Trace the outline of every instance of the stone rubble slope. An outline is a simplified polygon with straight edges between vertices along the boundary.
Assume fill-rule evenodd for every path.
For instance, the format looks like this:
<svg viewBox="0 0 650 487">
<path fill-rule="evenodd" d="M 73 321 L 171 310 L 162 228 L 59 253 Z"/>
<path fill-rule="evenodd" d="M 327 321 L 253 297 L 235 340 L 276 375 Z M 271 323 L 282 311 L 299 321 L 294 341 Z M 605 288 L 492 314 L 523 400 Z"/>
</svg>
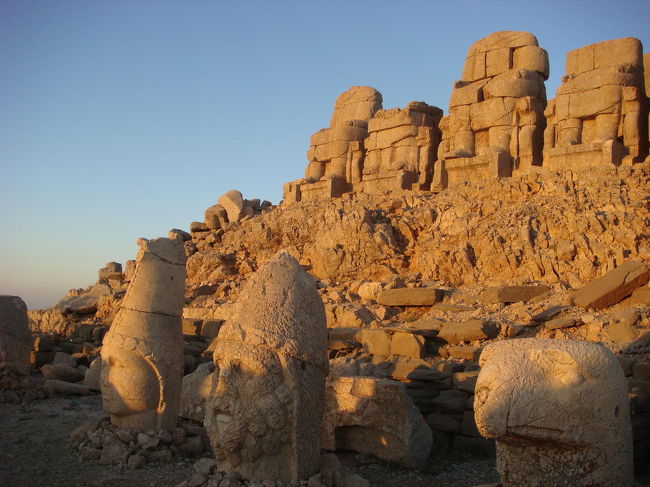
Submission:
<svg viewBox="0 0 650 487">
<path fill-rule="evenodd" d="M 562 283 L 576 288 L 631 258 L 650 253 L 650 242 L 646 232 L 650 222 L 648 191 L 650 164 L 645 164 L 559 173 L 541 170 L 522 176 L 454 187 L 436 195 L 412 192 L 381 197 L 357 194 L 348 198 L 317 203 L 309 202 L 277 207 L 228 227 L 219 240 L 208 243 L 207 235 L 193 233 L 193 240 L 185 244 L 189 254 L 187 265 L 188 290 L 219 285 L 246 276 L 264 263 L 280 249 L 287 249 L 316 277 L 333 281 L 384 280 L 394 275 L 407 276 L 418 274 L 422 281 L 433 280 L 453 286 L 527 283 L 532 282 Z"/>
</svg>

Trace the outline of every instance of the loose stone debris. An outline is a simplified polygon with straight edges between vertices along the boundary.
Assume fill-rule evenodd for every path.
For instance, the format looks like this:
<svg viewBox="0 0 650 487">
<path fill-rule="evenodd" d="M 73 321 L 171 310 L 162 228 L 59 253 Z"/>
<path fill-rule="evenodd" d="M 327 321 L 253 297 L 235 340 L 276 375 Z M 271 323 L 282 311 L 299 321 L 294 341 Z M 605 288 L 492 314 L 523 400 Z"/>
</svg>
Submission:
<svg viewBox="0 0 650 487">
<path fill-rule="evenodd" d="M 131 473 L 194 464 L 181 486 L 339 487 L 405 485 L 642 485 L 650 474 L 650 279 L 648 122 L 650 59 L 636 38 L 604 41 L 568 52 L 564 79 L 554 98 L 547 102 L 548 55 L 531 33 L 503 31 L 478 40 L 468 51 L 460 81 L 453 85 L 448 115 L 423 101 L 385 110 L 381 93 L 371 86 L 354 86 L 337 97 L 329 126 L 311 136 L 305 177 L 285 184 L 280 206 L 228 190 L 187 231 L 172 228 L 166 239 L 142 240 L 136 260 L 106 263 L 93 286 L 72 290 L 49 310 L 26 310 L 21 298 L 0 296 L 0 406 L 14 414 L 48 401 L 93 401 L 100 392 L 107 416 L 80 425 L 71 435 L 71 452 L 89 465 Z"/>
</svg>

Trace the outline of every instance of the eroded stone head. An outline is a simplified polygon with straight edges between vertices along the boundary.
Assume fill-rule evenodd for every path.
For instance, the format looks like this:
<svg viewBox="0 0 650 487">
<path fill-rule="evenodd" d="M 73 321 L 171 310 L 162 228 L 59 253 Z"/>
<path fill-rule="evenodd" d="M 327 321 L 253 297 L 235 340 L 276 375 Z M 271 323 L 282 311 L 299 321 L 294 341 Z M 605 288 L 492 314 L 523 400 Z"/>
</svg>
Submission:
<svg viewBox="0 0 650 487">
<path fill-rule="evenodd" d="M 326 351 L 327 335 L 323 306 L 313 280 L 288 253 L 280 253 L 254 275 L 243 290 L 232 317 L 221 328 L 215 349 L 215 385 L 206 405 L 205 426 L 220 467 L 228 471 L 237 471 L 246 479 L 272 479 L 290 481 L 306 478 L 317 469 L 319 452 L 318 434 L 321 423 L 325 376 L 327 369 Z"/>
<path fill-rule="evenodd" d="M 525 479 L 527 475 L 539 481 L 539 474 L 531 475 L 534 470 L 545 470 L 547 485 L 573 478 L 573 485 L 606 485 L 602 481 L 606 478 L 620 480 L 610 485 L 626 485 L 631 475 L 631 435 L 626 381 L 618 362 L 611 352 L 595 343 L 561 340 L 519 339 L 492 343 L 487 346 L 480 357 L 481 371 L 477 382 L 474 406 L 477 427 L 483 436 L 497 440 L 499 469 L 505 485 L 531 485 Z M 555 464 L 553 471 L 543 469 L 545 465 Z"/>
<path fill-rule="evenodd" d="M 146 431 L 174 427 L 180 399 L 180 389 L 183 366 L 181 320 L 184 295 L 185 261 L 182 240 L 161 238 L 153 240 L 138 239 L 139 250 L 134 274 L 121 306 L 111 327 L 104 340 L 101 354 L 102 358 L 101 385 L 104 409 L 110 413 L 112 422 L 116 425 Z"/>
</svg>

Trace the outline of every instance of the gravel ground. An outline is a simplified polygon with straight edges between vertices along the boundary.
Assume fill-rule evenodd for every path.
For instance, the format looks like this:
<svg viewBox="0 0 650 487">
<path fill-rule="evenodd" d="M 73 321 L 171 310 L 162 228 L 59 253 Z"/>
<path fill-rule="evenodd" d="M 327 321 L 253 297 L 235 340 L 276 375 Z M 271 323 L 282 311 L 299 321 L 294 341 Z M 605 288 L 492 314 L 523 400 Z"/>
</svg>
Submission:
<svg viewBox="0 0 650 487">
<path fill-rule="evenodd" d="M 135 470 L 108 465 L 102 465 L 94 461 L 82 461 L 69 447 L 69 434 L 80 424 L 103 417 L 100 395 L 78 398 L 54 398 L 34 401 L 28 405 L 0 404 L 0 487 L 71 487 L 172 487 L 189 478 L 194 472 L 192 468 L 193 461 L 189 460 L 168 464 L 150 464 L 141 469 Z M 362 454 L 343 452 L 338 454 L 341 461 L 347 468 L 368 480 L 373 487 L 468 487 L 499 482 L 494 460 L 456 452 L 434 455 L 427 470 L 423 472 L 402 469 Z M 636 478 L 635 487 L 650 487 L 650 476 Z"/>
<path fill-rule="evenodd" d="M 166 465 L 152 464 L 138 470 L 132 470 L 81 460 L 69 447 L 68 435 L 79 425 L 103 416 L 100 396 L 89 396 L 76 399 L 54 398 L 33 402 L 26 406 L 0 403 L 0 486 L 7 487 L 72 487 L 129 487 L 133 486 L 162 487 L 171 487 L 192 475 L 191 461 Z"/>
</svg>

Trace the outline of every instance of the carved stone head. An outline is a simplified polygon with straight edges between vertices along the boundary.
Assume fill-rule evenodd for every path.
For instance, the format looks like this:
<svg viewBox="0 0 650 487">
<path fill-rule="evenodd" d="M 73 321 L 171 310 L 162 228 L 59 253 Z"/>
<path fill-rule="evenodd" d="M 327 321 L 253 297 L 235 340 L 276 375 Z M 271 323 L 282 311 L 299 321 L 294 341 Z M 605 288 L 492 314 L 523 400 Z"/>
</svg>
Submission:
<svg viewBox="0 0 650 487">
<path fill-rule="evenodd" d="M 214 352 L 215 368 L 213 391 L 207 402 L 204 423 L 220 468 L 238 472 L 246 479 L 273 479 L 288 482 L 307 478 L 317 470 L 319 455 L 319 438 L 327 364 L 326 353 L 327 333 L 323 306 L 313 280 L 288 253 L 280 253 L 254 275 L 243 290 L 232 317 L 221 327 Z"/>
<path fill-rule="evenodd" d="M 110 413 L 113 424 L 143 431 L 174 428 L 179 405 L 181 381 L 183 369 L 181 319 L 184 294 L 185 258 L 181 240 L 159 239 L 150 241 L 139 239 L 140 248 L 133 279 L 114 321 L 104 340 L 101 354 L 102 358 L 101 383 L 104 409 Z"/>
</svg>

